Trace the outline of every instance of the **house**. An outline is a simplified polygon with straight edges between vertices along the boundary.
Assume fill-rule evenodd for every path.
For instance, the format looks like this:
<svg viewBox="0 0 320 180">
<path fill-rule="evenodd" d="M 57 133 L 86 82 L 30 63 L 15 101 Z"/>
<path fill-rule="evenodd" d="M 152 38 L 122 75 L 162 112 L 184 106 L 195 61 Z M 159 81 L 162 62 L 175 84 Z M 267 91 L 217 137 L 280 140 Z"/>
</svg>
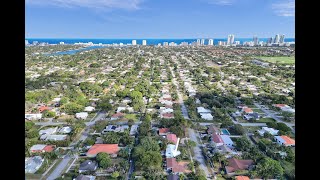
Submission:
<svg viewBox="0 0 320 180">
<path fill-rule="evenodd" d="M 84 111 L 89 112 L 91 112 L 95 110 L 95 107 L 90 106 L 86 106 L 88 107 L 85 107 Z"/>
<path fill-rule="evenodd" d="M 127 104 L 132 102 L 131 98 L 127 97 L 125 97 L 122 101 L 122 103 Z"/>
<path fill-rule="evenodd" d="M 247 176 L 235 176 L 235 180 L 249 180 L 251 179 Z"/>
<path fill-rule="evenodd" d="M 79 174 L 81 175 L 77 176 L 78 177 L 72 180 L 95 180 L 96 177 L 94 176 L 89 175 L 85 175 Z"/>
<path fill-rule="evenodd" d="M 174 134 L 167 134 L 167 139 L 168 141 L 173 143 L 176 144 L 177 142 L 177 136 Z"/>
<path fill-rule="evenodd" d="M 274 138 L 278 144 L 286 146 L 295 146 L 295 140 L 287 136 L 274 136 Z"/>
<path fill-rule="evenodd" d="M 35 145 L 34 145 L 30 148 L 30 152 L 33 153 L 37 153 L 52 152 L 55 148 L 55 146 L 53 145 L 37 144 Z"/>
<path fill-rule="evenodd" d="M 119 126 L 113 125 L 109 125 L 105 127 L 106 128 L 102 131 L 102 135 L 103 134 L 107 132 L 123 132 L 130 127 L 127 125 Z"/>
<path fill-rule="evenodd" d="M 98 153 L 103 152 L 107 153 L 111 155 L 116 156 L 119 150 L 118 144 L 95 144 L 88 150 L 87 155 L 89 157 L 95 157 Z"/>
<path fill-rule="evenodd" d="M 167 180 L 179 180 L 179 176 L 175 174 L 170 174 L 167 176 Z"/>
<path fill-rule="evenodd" d="M 60 128 L 58 132 L 60 133 L 67 134 L 71 132 L 73 130 L 68 126 L 64 127 L 61 128 L 61 130 Z"/>
<path fill-rule="evenodd" d="M 45 134 L 41 136 L 40 139 L 41 140 L 50 141 L 48 140 L 53 141 L 62 141 L 67 139 L 67 135 L 51 135 Z"/>
<path fill-rule="evenodd" d="M 188 165 L 189 163 L 185 161 L 182 161 L 178 162 L 177 163 L 176 158 L 166 158 L 167 170 L 172 170 L 173 173 L 189 173 L 192 171 L 188 170 Z"/>
<path fill-rule="evenodd" d="M 172 158 L 177 156 L 181 154 L 181 153 L 182 152 L 178 151 L 178 147 L 180 139 L 179 137 L 176 144 L 177 145 L 169 144 L 167 146 L 166 151 L 165 156 L 166 154 L 166 158 Z"/>
<path fill-rule="evenodd" d="M 213 141 L 216 145 L 217 146 L 222 146 L 224 143 L 220 135 L 216 134 L 212 134 L 211 137 L 211 141 Z"/>
<path fill-rule="evenodd" d="M 75 115 L 77 119 L 86 119 L 88 117 L 88 113 L 86 112 L 79 112 L 81 113 L 76 113 Z"/>
<path fill-rule="evenodd" d="M 110 120 L 117 120 L 123 118 L 125 114 L 123 113 L 119 112 L 117 113 L 112 115 Z"/>
<path fill-rule="evenodd" d="M 203 107 L 197 107 L 197 111 L 199 114 L 202 113 L 211 113 L 211 110 L 207 109 Z"/>
<path fill-rule="evenodd" d="M 275 104 L 272 106 L 274 106 L 281 109 L 281 110 L 286 112 L 295 113 L 295 110 L 289 106 L 285 104 Z"/>
<path fill-rule="evenodd" d="M 42 135 L 50 135 L 56 133 L 58 129 L 58 127 L 53 127 L 55 128 L 49 128 L 44 130 L 40 130 L 39 133 L 40 137 Z"/>
<path fill-rule="evenodd" d="M 257 131 L 262 137 L 266 131 L 267 132 L 271 134 L 272 135 L 277 135 L 279 131 L 280 130 L 274 130 L 276 129 L 266 127 L 262 127 L 262 129 Z"/>
<path fill-rule="evenodd" d="M 95 171 L 97 169 L 98 165 L 98 163 L 94 161 L 90 160 L 88 160 L 84 161 L 84 162 L 80 164 L 79 169 L 79 173 L 86 172 Z"/>
<path fill-rule="evenodd" d="M 174 114 L 170 113 L 165 113 L 160 115 L 163 117 L 161 118 L 170 119 L 174 118 Z"/>
<path fill-rule="evenodd" d="M 50 110 L 51 109 L 47 106 L 40 106 L 38 109 L 40 113 L 41 113 L 46 110 Z"/>
<path fill-rule="evenodd" d="M 55 98 L 54 97 L 53 102 L 59 103 L 61 100 L 61 98 L 57 97 L 59 98 Z"/>
<path fill-rule="evenodd" d="M 171 108 L 160 107 L 160 112 L 163 113 L 173 113 L 173 109 Z"/>
<path fill-rule="evenodd" d="M 250 114 L 254 112 L 253 111 L 251 108 L 243 108 L 242 111 L 243 112 L 246 114 Z"/>
<path fill-rule="evenodd" d="M 225 166 L 226 172 L 228 174 L 233 173 L 238 170 L 245 170 L 250 168 L 253 164 L 253 160 L 241 160 L 233 158 L 229 158 L 231 159 L 228 159 L 228 166 Z"/>
<path fill-rule="evenodd" d="M 34 173 L 40 168 L 43 163 L 44 159 L 40 156 L 32 156 L 34 157 L 29 157 L 25 158 L 25 173 Z"/>
<path fill-rule="evenodd" d="M 130 132 L 130 136 L 135 136 L 138 131 L 138 125 L 135 124 L 131 126 Z"/>
<path fill-rule="evenodd" d="M 209 135 L 210 133 L 210 135 L 213 134 L 220 134 L 220 130 L 215 126 L 214 125 L 210 125 L 207 131 Z"/>
<path fill-rule="evenodd" d="M 246 114 L 242 117 L 247 120 L 254 119 L 258 120 L 260 117 L 258 113 L 257 112 L 253 112 L 253 113 Z"/>
<path fill-rule="evenodd" d="M 160 136 L 164 136 L 165 135 L 166 136 L 170 131 L 170 129 L 168 128 L 160 128 L 159 130 L 159 134 Z"/>
<path fill-rule="evenodd" d="M 233 144 L 234 144 L 230 137 L 228 136 L 230 135 L 220 135 L 220 136 L 222 140 L 224 145 L 228 146 L 229 148 L 233 148 Z"/>
<path fill-rule="evenodd" d="M 30 120 L 38 120 L 42 118 L 42 114 L 40 113 L 38 114 L 25 114 L 25 119 Z"/>
<path fill-rule="evenodd" d="M 211 113 L 200 113 L 202 119 L 209 120 L 213 120 L 213 115 L 212 117 Z"/>
</svg>

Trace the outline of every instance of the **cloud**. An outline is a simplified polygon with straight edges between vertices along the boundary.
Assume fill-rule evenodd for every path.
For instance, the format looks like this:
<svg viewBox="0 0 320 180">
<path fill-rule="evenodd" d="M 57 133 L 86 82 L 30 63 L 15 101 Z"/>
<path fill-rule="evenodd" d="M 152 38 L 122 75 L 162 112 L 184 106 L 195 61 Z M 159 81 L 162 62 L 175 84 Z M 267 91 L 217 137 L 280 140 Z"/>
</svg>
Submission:
<svg viewBox="0 0 320 180">
<path fill-rule="evenodd" d="M 290 0 L 288 1 L 284 1 L 277 3 L 272 4 L 272 8 L 274 11 L 278 16 L 289 17 L 294 17 L 295 15 L 295 2 L 294 0 Z"/>
<path fill-rule="evenodd" d="M 210 4 L 220 5 L 223 6 L 228 5 L 232 5 L 234 2 L 234 0 L 208 0 L 206 1 Z"/>
<path fill-rule="evenodd" d="M 143 0 L 26 0 L 26 4 L 33 5 L 45 5 L 61 7 L 68 8 L 79 7 L 83 7 L 95 9 L 106 10 L 115 9 L 136 10 L 140 9 L 140 5 Z"/>
</svg>

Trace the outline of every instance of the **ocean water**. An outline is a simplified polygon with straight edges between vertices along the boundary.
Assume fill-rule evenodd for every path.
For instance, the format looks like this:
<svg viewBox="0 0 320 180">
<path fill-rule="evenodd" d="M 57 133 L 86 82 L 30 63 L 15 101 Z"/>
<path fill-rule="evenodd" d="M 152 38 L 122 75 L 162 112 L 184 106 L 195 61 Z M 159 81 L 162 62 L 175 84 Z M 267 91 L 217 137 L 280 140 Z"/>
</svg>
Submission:
<svg viewBox="0 0 320 180">
<path fill-rule="evenodd" d="M 98 43 L 107 44 L 111 44 L 115 43 L 119 44 L 120 43 L 127 44 L 131 44 L 133 39 L 81 39 L 53 38 L 26 38 L 31 44 L 33 41 L 37 41 L 40 43 L 45 42 L 43 43 L 56 44 L 60 44 L 58 43 L 63 42 L 66 44 L 72 44 L 81 42 L 82 43 L 86 43 L 91 42 L 95 44 L 100 44 Z M 158 43 L 169 42 L 174 42 L 178 44 L 182 42 L 186 42 L 191 43 L 197 41 L 197 39 L 144 39 L 147 41 L 147 45 L 157 45 Z M 241 44 L 246 41 L 253 41 L 253 39 L 251 38 L 235 38 L 235 41 L 240 41 Z M 213 38 L 214 42 L 214 44 L 218 44 L 218 41 L 227 41 L 227 38 L 216 38 L 218 39 Z M 285 38 L 285 42 L 294 42 L 296 38 Z M 259 38 L 259 41 L 261 41 L 265 42 L 269 39 L 267 38 Z M 142 39 L 135 39 L 137 42 L 137 44 L 142 44 Z M 208 39 L 205 39 L 205 45 L 209 44 L 208 43 Z"/>
</svg>

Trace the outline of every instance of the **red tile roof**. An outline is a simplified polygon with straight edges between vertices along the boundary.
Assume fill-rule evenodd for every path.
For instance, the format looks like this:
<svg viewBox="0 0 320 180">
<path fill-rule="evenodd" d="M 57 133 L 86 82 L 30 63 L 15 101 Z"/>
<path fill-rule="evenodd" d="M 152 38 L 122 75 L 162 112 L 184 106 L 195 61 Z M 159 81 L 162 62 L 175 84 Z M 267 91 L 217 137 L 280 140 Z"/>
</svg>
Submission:
<svg viewBox="0 0 320 180">
<path fill-rule="evenodd" d="M 228 160 L 228 166 L 225 167 L 228 173 L 230 173 L 234 172 L 238 170 L 243 170 L 248 169 L 249 166 L 253 164 L 253 160 L 240 160 L 238 159 L 232 158 Z"/>
<path fill-rule="evenodd" d="M 213 142 L 218 143 L 223 143 L 223 141 L 220 135 L 214 134 L 212 134 L 212 138 Z"/>
<path fill-rule="evenodd" d="M 274 104 L 274 106 L 281 108 L 281 107 L 285 107 L 287 105 L 285 104 Z"/>
<path fill-rule="evenodd" d="M 172 100 L 172 98 L 163 98 L 163 100 L 173 101 Z"/>
<path fill-rule="evenodd" d="M 172 171 L 175 173 L 181 172 L 186 173 L 188 173 L 192 171 L 188 170 L 188 166 L 189 162 L 183 161 L 178 162 L 177 163 L 176 158 L 166 158 L 167 164 L 167 168 L 172 168 Z"/>
<path fill-rule="evenodd" d="M 121 117 L 125 115 L 124 113 L 119 112 L 117 113 L 112 115 L 113 118 L 117 117 Z"/>
<path fill-rule="evenodd" d="M 37 109 L 41 112 L 42 112 L 46 110 L 50 110 L 50 108 L 46 106 L 42 106 Z"/>
<path fill-rule="evenodd" d="M 166 133 L 167 133 L 171 130 L 168 128 L 160 128 L 159 130 L 159 134 L 163 133 L 161 134 Z"/>
<path fill-rule="evenodd" d="M 235 176 L 235 180 L 249 180 L 251 179 L 247 176 Z"/>
<path fill-rule="evenodd" d="M 218 134 L 219 132 L 218 128 L 216 126 L 212 125 L 210 125 L 208 129 L 208 133 L 211 134 Z"/>
<path fill-rule="evenodd" d="M 173 142 L 175 145 L 177 142 L 177 136 L 174 134 L 169 134 L 168 133 L 167 138 L 169 142 Z"/>
<path fill-rule="evenodd" d="M 119 150 L 118 144 L 95 144 L 88 150 L 87 154 L 90 155 L 95 155 L 101 152 L 104 152 L 110 154 L 117 154 Z"/>
<path fill-rule="evenodd" d="M 287 145 L 295 145 L 295 140 L 287 136 L 283 136 L 285 135 L 281 136 L 281 138 L 285 141 L 284 144 Z"/>
<path fill-rule="evenodd" d="M 243 110 L 247 113 L 253 113 L 253 110 L 250 108 L 243 108 Z"/>
<path fill-rule="evenodd" d="M 45 146 L 43 150 L 46 152 L 52 152 L 55 148 L 55 146 L 53 145 L 49 145 Z"/>
<path fill-rule="evenodd" d="M 163 118 L 173 118 L 175 116 L 171 113 L 166 113 L 162 114 Z"/>
</svg>

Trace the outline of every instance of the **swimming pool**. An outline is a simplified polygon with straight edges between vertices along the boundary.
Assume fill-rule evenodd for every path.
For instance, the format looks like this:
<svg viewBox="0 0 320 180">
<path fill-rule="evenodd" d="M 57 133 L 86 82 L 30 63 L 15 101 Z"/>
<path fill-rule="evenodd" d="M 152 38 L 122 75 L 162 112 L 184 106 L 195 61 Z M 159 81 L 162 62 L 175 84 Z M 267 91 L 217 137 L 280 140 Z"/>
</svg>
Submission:
<svg viewBox="0 0 320 180">
<path fill-rule="evenodd" d="M 229 131 L 226 129 L 221 129 L 221 133 L 224 135 L 230 135 Z"/>
</svg>

